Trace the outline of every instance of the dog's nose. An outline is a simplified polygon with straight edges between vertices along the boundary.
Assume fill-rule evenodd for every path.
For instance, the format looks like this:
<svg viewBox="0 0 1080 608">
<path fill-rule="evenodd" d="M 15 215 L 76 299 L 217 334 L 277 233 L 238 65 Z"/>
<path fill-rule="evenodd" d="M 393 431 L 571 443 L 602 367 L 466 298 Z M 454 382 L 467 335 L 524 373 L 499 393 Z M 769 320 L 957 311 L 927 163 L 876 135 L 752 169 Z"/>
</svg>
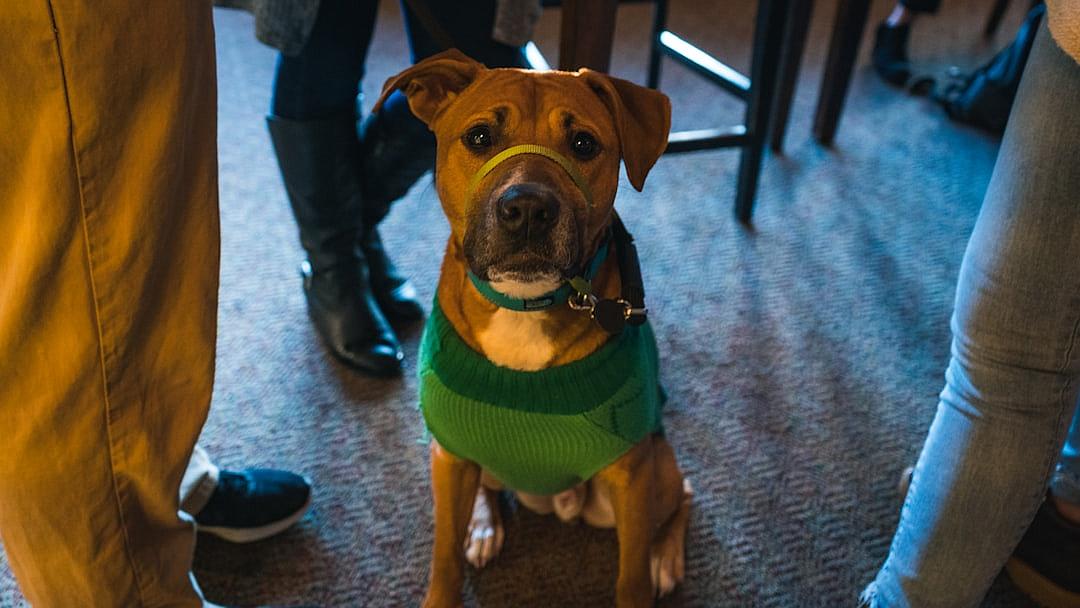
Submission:
<svg viewBox="0 0 1080 608">
<path fill-rule="evenodd" d="M 499 196 L 495 206 L 496 217 L 501 228 L 510 233 L 525 232 L 530 235 L 538 235 L 547 233 L 556 224 L 559 210 L 559 201 L 549 189 L 527 184 L 520 184 L 509 187 Z"/>
</svg>

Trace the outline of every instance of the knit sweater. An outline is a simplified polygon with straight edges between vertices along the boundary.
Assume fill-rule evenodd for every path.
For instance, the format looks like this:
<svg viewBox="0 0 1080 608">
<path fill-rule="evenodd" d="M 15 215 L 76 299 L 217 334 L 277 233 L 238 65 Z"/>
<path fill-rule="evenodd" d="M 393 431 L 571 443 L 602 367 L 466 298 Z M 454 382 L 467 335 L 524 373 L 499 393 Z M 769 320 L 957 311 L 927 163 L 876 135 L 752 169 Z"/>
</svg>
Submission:
<svg viewBox="0 0 1080 608">
<path fill-rule="evenodd" d="M 427 429 L 443 448 L 461 458 L 475 462 L 511 489 L 539 495 L 553 495 L 589 479 L 650 433 L 660 432 L 663 395 L 658 382 L 658 360 L 655 339 L 650 325 L 628 326 L 594 353 L 576 362 L 532 372 L 520 371 L 498 366 L 468 346 L 445 317 L 436 301 L 424 331 L 420 354 L 420 406 Z"/>
</svg>

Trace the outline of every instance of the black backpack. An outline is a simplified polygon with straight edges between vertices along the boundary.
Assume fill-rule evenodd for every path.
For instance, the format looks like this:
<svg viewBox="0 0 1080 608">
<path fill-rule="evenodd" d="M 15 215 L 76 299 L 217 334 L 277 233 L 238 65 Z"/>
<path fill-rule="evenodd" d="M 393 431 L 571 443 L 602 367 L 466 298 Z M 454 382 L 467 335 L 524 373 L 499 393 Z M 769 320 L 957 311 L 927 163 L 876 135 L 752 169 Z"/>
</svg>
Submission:
<svg viewBox="0 0 1080 608">
<path fill-rule="evenodd" d="M 935 87 L 933 80 L 925 79 L 913 85 L 912 91 L 918 93 L 921 84 L 922 92 L 928 92 L 931 98 L 941 104 L 950 118 L 1000 134 L 1004 131 L 1026 62 L 1045 11 L 1045 5 L 1039 3 L 1030 10 L 1012 42 L 998 53 L 988 62 L 971 73 L 951 73 L 946 81 Z"/>
</svg>

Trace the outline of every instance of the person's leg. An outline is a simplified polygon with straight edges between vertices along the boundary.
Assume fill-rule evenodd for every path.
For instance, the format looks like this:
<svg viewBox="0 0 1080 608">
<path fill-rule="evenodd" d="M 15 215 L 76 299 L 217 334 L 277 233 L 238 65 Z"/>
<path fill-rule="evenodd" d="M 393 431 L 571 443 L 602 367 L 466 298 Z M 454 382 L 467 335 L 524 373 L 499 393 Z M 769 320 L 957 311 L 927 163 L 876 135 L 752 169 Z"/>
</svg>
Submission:
<svg viewBox="0 0 1080 608">
<path fill-rule="evenodd" d="M 279 54 L 274 79 L 270 111 L 274 116 L 294 120 L 313 120 L 332 117 L 353 111 L 364 70 L 367 52 L 373 34 L 378 3 L 370 0 L 320 0 L 318 16 L 303 50 L 293 56 Z"/>
<path fill-rule="evenodd" d="M 1014 548 L 1039 507 L 1077 402 L 1080 383 L 1080 210 L 1075 194 L 1080 190 L 1080 173 L 1075 170 L 1080 151 L 1080 116 L 1072 105 L 1080 95 L 1080 67 L 1058 49 L 1043 26 L 1025 72 L 995 169 L 961 267 L 953 319 L 952 357 L 946 376 L 947 383 L 914 474 L 888 558 L 863 596 L 871 606 L 976 606 Z"/>
<path fill-rule="evenodd" d="M 912 25 L 918 15 L 936 13 L 942 0 L 899 0 L 886 19 L 877 27 L 872 55 L 872 63 L 876 71 L 883 79 L 892 84 L 902 86 L 911 77 L 911 68 L 907 48 Z"/>
<path fill-rule="evenodd" d="M 362 163 L 356 124 L 356 102 L 368 47 L 373 33 L 377 4 L 374 0 L 320 0 L 318 14 L 305 47 L 295 56 L 280 55 L 275 77 L 268 127 L 307 258 L 304 268 L 304 290 L 311 318 L 333 354 L 352 368 L 378 375 L 400 374 L 403 351 L 380 306 L 383 291 L 372 292 L 368 262 L 356 244 L 370 219 L 360 168 Z M 413 310 L 422 314 L 418 303 Z"/>
<path fill-rule="evenodd" d="M 1074 608 L 1080 605 L 1080 496 L 1077 492 L 1076 448 L 1080 439 L 1080 410 L 1074 416 L 1065 445 L 1052 478 L 1047 500 L 1043 503 L 1006 565 L 1006 570 L 1016 586 L 1045 608 Z"/>
<path fill-rule="evenodd" d="M 925 14 L 936 14 L 940 7 L 941 0 L 899 0 L 887 19 L 886 23 L 893 26 L 912 22 L 918 15 Z"/>
<path fill-rule="evenodd" d="M 179 517 L 177 489 L 209 407 L 214 367 L 218 266 L 216 90 L 212 13 L 208 2 L 162 3 L 151 10 L 130 1 L 6 2 L 0 8 L 0 72 L 19 86 L 0 86 L 0 201 L 0 269 L 0 336 L 5 364 L 0 365 L 0 414 L 5 422 L 0 472 L 0 531 L 16 578 L 31 604 L 46 608 L 80 606 L 202 606 L 202 601 L 189 575 L 194 539 L 192 525 Z"/>
<path fill-rule="evenodd" d="M 395 91 L 384 102 L 379 112 L 368 117 L 361 126 L 364 184 L 370 212 L 369 222 L 373 225 L 387 213 L 392 202 L 403 196 L 420 177 L 433 168 L 435 156 L 435 138 L 426 125 L 411 114 L 405 95 Z M 465 3 L 424 2 L 431 16 L 462 52 L 490 67 L 528 67 L 523 48 L 510 46 L 495 41 L 492 36 L 496 13 L 496 0 L 484 0 Z M 428 25 L 416 16 L 406 1 L 401 3 L 412 62 L 417 62 L 445 50 L 428 30 Z"/>
</svg>

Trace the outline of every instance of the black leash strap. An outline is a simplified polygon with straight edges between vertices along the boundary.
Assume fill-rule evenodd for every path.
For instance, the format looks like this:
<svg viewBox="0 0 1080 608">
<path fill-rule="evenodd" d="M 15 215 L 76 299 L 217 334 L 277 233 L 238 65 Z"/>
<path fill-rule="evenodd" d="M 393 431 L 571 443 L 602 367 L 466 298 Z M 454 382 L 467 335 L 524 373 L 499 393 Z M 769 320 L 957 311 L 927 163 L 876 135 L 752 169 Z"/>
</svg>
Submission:
<svg viewBox="0 0 1080 608">
<path fill-rule="evenodd" d="M 626 301 L 631 307 L 626 322 L 632 325 L 641 325 L 646 321 L 647 313 L 645 306 L 645 293 L 638 254 L 632 235 L 628 232 L 619 215 L 615 213 L 613 223 L 613 238 L 615 242 L 620 274 L 622 299 Z M 634 310 L 640 310 L 640 314 L 635 314 Z"/>
</svg>

